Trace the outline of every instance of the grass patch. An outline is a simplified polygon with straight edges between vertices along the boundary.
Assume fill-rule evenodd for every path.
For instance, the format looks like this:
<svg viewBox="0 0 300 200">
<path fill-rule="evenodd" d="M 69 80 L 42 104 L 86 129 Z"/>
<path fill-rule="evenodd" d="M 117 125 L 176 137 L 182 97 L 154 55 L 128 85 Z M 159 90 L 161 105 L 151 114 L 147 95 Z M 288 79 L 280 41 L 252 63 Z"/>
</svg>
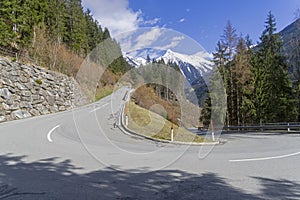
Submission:
<svg viewBox="0 0 300 200">
<path fill-rule="evenodd" d="M 95 101 L 98 101 L 103 98 L 107 96 L 108 96 L 113 93 L 114 89 L 114 87 L 112 86 L 106 86 L 104 87 L 98 88 L 96 92 L 95 99 Z"/>
<path fill-rule="evenodd" d="M 172 123 L 161 116 L 157 114 L 147 110 L 139 106 L 132 102 L 128 102 L 125 111 L 127 115 L 128 113 L 129 121 L 128 128 L 136 132 L 146 136 L 159 139 L 170 140 L 171 138 L 171 133 L 170 135 Z M 174 125 L 174 141 L 189 142 L 205 142 L 203 138 L 181 127 Z"/>
</svg>

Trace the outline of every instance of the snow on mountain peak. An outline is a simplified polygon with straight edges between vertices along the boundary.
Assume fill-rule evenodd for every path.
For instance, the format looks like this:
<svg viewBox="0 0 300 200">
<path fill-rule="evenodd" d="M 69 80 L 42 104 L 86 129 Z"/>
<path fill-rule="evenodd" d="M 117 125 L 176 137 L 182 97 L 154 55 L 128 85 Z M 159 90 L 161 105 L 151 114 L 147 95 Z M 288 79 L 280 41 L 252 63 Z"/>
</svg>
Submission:
<svg viewBox="0 0 300 200">
<path fill-rule="evenodd" d="M 192 55 L 183 54 L 175 52 L 169 49 L 167 50 L 157 50 L 149 48 L 145 48 L 137 51 L 126 53 L 124 56 L 126 59 L 132 66 L 137 67 L 147 64 L 147 57 L 149 56 L 151 60 L 153 59 L 157 61 L 163 60 L 166 63 L 173 63 L 179 66 L 180 70 L 189 82 L 192 83 L 197 80 L 201 77 L 206 73 L 212 70 L 211 54 L 204 52 L 198 52 Z"/>
<path fill-rule="evenodd" d="M 171 62 L 176 64 L 180 66 L 182 64 L 194 66 L 196 68 L 201 71 L 201 75 L 202 74 L 212 69 L 211 55 L 205 52 L 197 52 L 196 54 L 190 55 L 183 54 L 175 52 L 169 49 L 168 49 L 164 55 L 157 59 L 163 59 L 165 63 Z"/>
</svg>

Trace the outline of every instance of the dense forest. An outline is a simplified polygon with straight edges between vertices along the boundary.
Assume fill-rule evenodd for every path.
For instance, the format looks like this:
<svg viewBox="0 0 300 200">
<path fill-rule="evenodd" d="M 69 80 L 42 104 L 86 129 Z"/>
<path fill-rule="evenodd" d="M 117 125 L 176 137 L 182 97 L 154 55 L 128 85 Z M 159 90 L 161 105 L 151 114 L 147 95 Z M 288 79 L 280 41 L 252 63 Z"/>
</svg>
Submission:
<svg viewBox="0 0 300 200">
<path fill-rule="evenodd" d="M 265 29 L 261 35 L 259 44 L 254 46 L 249 36 L 244 37 L 236 35 L 236 30 L 229 21 L 221 39 L 218 43 L 214 55 L 215 71 L 219 71 L 223 80 L 227 95 L 227 109 L 225 123 L 227 125 L 243 125 L 267 123 L 299 121 L 299 111 L 300 107 L 299 90 L 300 86 L 299 81 L 299 76 L 295 78 L 295 73 L 288 73 L 293 63 L 295 68 L 297 61 L 291 58 L 295 55 L 290 51 L 287 55 L 285 52 L 282 36 L 276 32 L 276 24 L 274 16 L 270 12 L 265 23 Z M 210 96 L 214 94 L 209 94 L 202 112 L 202 120 L 206 125 L 210 123 L 212 105 Z M 211 83 L 212 85 L 215 81 L 212 74 Z M 294 49 L 300 49 L 297 45 Z"/>
<path fill-rule="evenodd" d="M 0 0 L 0 45 L 1 49 L 9 50 L 13 52 L 18 52 L 21 58 L 27 58 L 34 61 L 37 64 L 42 65 L 52 70 L 56 70 L 66 74 L 75 76 L 80 65 L 86 55 L 90 52 L 100 43 L 105 40 L 110 40 L 111 49 L 117 49 L 121 54 L 121 50 L 117 42 L 112 39 L 108 29 L 101 27 L 100 23 L 94 19 L 90 10 L 83 9 L 81 0 L 32 0 L 28 1 L 12 0 Z M 125 73 L 130 67 L 124 59 L 120 57 L 113 62 L 109 67 L 111 74 Z M 106 53 L 109 54 L 108 48 Z"/>
</svg>

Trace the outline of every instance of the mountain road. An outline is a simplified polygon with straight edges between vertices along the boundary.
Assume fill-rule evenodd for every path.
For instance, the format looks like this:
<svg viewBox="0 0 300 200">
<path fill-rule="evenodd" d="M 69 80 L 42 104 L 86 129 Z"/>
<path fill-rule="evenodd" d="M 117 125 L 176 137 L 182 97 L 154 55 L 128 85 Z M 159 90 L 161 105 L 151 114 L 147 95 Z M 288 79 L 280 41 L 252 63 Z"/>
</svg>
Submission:
<svg viewBox="0 0 300 200">
<path fill-rule="evenodd" d="M 125 102 L 124 97 L 131 88 L 123 87 L 112 94 L 93 104 L 78 108 L 71 111 L 4 123 L 0 124 L 0 199 L 7 199 L 12 200 L 19 199 L 26 200 L 43 199 L 47 200 L 102 199 L 244 199 L 300 199 L 300 134 L 273 134 L 259 133 L 237 134 L 225 134 L 220 136 L 226 143 L 214 146 L 193 146 L 161 143 L 142 139 L 124 134 L 118 127 L 114 127 L 114 123 L 119 124 L 119 117 Z"/>
</svg>

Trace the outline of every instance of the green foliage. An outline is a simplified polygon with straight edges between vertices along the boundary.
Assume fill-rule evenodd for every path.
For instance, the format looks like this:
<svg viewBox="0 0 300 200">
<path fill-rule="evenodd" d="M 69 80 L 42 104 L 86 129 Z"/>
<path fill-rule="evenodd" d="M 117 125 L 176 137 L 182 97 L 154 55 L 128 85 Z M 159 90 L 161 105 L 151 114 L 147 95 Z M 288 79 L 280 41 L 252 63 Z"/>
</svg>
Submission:
<svg viewBox="0 0 300 200">
<path fill-rule="evenodd" d="M 210 124 L 211 118 L 212 107 L 211 102 L 210 94 L 208 93 L 207 97 L 204 103 L 204 107 L 201 111 L 201 115 L 199 120 L 202 121 L 205 126 L 208 126 Z"/>
<path fill-rule="evenodd" d="M 279 36 L 276 32 L 276 25 L 274 16 L 269 12 L 266 22 L 265 30 L 263 31 L 260 44 L 253 50 L 251 47 L 251 41 L 248 35 L 245 40 L 241 37 L 237 38 L 235 34 L 235 30 L 229 22 L 226 28 L 222 39 L 217 45 L 216 53 L 214 53 L 214 60 L 216 69 L 220 72 L 227 94 L 227 102 L 226 125 L 236 125 L 257 124 L 263 122 L 280 122 L 293 121 L 297 120 L 297 113 L 299 116 L 300 106 L 297 102 L 295 90 L 299 92 L 299 83 L 295 83 L 294 90 L 288 74 L 287 58 L 282 53 L 283 44 Z M 212 99 L 215 92 L 210 91 L 204 107 L 202 111 L 202 116 L 200 119 L 207 126 L 210 122 L 210 118 L 214 118 L 213 111 L 215 104 Z M 210 84 L 214 84 L 217 79 L 212 75 Z"/>
<path fill-rule="evenodd" d="M 168 114 L 166 114 L 165 119 L 169 121 L 171 121 L 171 119 Z"/>
<path fill-rule="evenodd" d="M 284 29 L 280 34 L 281 37 L 284 42 L 284 47 L 283 47 L 285 55 L 287 55 L 288 59 L 289 71 L 293 85 L 293 89 L 294 89 L 297 95 L 297 99 L 298 103 L 297 104 L 298 114 L 297 121 L 300 121 L 300 69 L 300 21 L 299 17 L 296 21 Z"/>
<path fill-rule="evenodd" d="M 256 121 L 273 122 L 294 121 L 296 113 L 295 106 L 295 98 L 291 83 L 288 76 L 287 58 L 281 54 L 282 43 L 280 39 L 279 35 L 275 34 L 276 28 L 275 18 L 270 12 L 266 22 L 266 28 L 261 37 L 261 44 L 258 50 L 254 55 L 253 68 L 254 77 L 253 81 L 254 87 L 254 105 L 256 109 Z"/>
<path fill-rule="evenodd" d="M 44 82 L 40 79 L 36 79 L 35 82 L 40 85 Z"/>
<path fill-rule="evenodd" d="M 60 72 L 70 71 L 74 72 L 79 67 L 73 66 L 74 70 L 61 70 L 69 67 L 76 56 L 71 55 L 75 54 L 79 57 L 83 58 L 89 54 L 92 50 L 97 49 L 97 45 L 102 42 L 104 47 L 95 51 L 94 60 L 108 68 L 114 73 L 119 74 L 123 74 L 131 68 L 123 58 L 120 47 L 116 41 L 112 39 L 107 28 L 103 30 L 98 21 L 93 18 L 90 10 L 83 11 L 82 0 L 32 0 L 28 1 L 10 0 L 0 0 L 0 45 L 8 49 L 13 48 L 22 52 L 28 52 L 32 58 L 42 64 L 47 66 L 51 69 L 59 68 Z M 61 58 L 68 59 L 65 57 L 69 57 L 70 62 L 66 61 L 62 62 Z M 62 63 L 69 63 L 67 67 Z"/>
</svg>

